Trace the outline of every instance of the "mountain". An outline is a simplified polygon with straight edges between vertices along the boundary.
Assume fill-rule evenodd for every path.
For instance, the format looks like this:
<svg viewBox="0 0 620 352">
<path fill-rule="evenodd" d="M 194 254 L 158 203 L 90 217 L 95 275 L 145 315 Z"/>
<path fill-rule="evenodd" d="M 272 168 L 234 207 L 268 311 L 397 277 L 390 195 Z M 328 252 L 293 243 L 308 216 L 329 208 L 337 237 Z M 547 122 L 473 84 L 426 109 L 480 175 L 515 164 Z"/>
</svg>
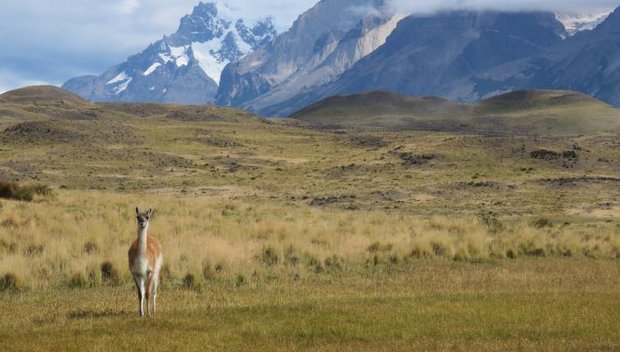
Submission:
<svg viewBox="0 0 620 352">
<path fill-rule="evenodd" d="M 205 104 L 214 102 L 222 70 L 230 62 L 237 61 L 250 52 L 270 43 L 277 35 L 272 20 L 268 18 L 251 23 L 243 19 L 236 19 L 227 14 L 225 9 L 220 9 L 217 4 L 200 2 L 193 10 L 192 14 L 182 17 L 177 32 L 150 45 L 142 52 L 129 58 L 124 62 L 111 68 L 99 76 L 85 76 L 72 79 L 64 84 L 63 88 L 92 101 L 145 102 L 165 102 L 191 104 Z"/>
<path fill-rule="evenodd" d="M 483 98 L 478 83 L 479 77 L 495 67 L 537 54 L 550 47 L 561 42 L 566 33 L 562 24 L 556 19 L 554 14 L 540 12 L 518 13 L 478 12 L 457 11 L 421 16 L 411 16 L 402 20 L 384 45 L 360 61 L 336 80 L 304 97 L 297 97 L 296 100 L 306 103 L 336 94 L 350 94 L 379 89 L 414 96 L 427 96 L 432 95 L 459 101 L 475 101 Z"/>
<path fill-rule="evenodd" d="M 401 22 L 384 45 L 357 63 L 334 81 L 304 95 L 294 97 L 288 104 L 304 106 L 333 95 L 352 94 L 373 90 L 385 90 L 412 96 L 425 96 L 432 95 L 458 101 L 473 102 L 504 92 L 522 89 L 541 89 L 574 90 L 596 97 L 611 105 L 620 106 L 620 49 L 617 44 L 620 40 L 620 11 L 616 10 L 594 29 L 581 31 L 571 36 L 554 14 L 541 12 L 519 13 L 473 12 L 448 12 L 418 17 L 410 16 Z"/>
<path fill-rule="evenodd" d="M 533 72 L 523 85 L 556 89 L 573 89 L 598 98 L 615 106 L 620 106 L 620 7 L 612 13 L 598 26 L 593 30 L 581 32 L 561 43 L 542 55 L 531 58 L 523 65 L 522 76 L 528 77 L 527 73 Z"/>
<path fill-rule="evenodd" d="M 435 97 L 411 97 L 380 91 L 344 96 L 336 96 L 324 99 L 292 115 L 293 118 L 308 122 L 362 129 L 459 131 L 469 133 L 475 133 L 539 135 L 573 135 L 620 131 L 620 111 L 592 97 L 572 91 L 534 90 L 522 90 L 503 94 L 472 104 L 458 103 Z"/>
<path fill-rule="evenodd" d="M 559 21 L 562 22 L 569 36 L 571 36 L 583 31 L 592 30 L 604 21 L 608 16 L 609 12 L 589 12 L 584 13 L 563 13 L 556 16 Z"/>
<path fill-rule="evenodd" d="M 296 20 L 290 30 L 277 37 L 273 43 L 259 49 L 238 61 L 230 64 L 224 70 L 216 102 L 221 105 L 235 106 L 269 115 L 286 115 L 299 107 L 283 103 L 295 96 L 315 89 L 333 80 L 361 59 L 382 45 L 398 23 L 405 16 L 387 11 L 383 0 L 322 0 Z"/>
</svg>

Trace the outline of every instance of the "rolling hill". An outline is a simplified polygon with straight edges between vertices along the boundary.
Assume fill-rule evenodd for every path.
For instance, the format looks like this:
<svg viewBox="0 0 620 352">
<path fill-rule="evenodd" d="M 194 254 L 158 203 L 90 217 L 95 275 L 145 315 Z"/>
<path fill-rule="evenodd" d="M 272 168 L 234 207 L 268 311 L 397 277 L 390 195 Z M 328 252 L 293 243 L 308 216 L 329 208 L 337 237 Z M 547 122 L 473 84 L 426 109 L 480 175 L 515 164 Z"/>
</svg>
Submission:
<svg viewBox="0 0 620 352">
<path fill-rule="evenodd" d="M 466 104 L 453 102 L 435 97 L 406 97 L 396 94 L 379 91 L 347 96 L 338 96 L 325 99 L 290 116 L 299 120 L 346 127 L 394 130 L 416 130 L 459 131 L 472 133 L 527 134 L 552 135 L 574 135 L 616 131 L 620 130 L 620 111 L 594 98 L 573 91 L 531 90 L 524 90 L 499 95 L 475 104 Z"/>
</svg>

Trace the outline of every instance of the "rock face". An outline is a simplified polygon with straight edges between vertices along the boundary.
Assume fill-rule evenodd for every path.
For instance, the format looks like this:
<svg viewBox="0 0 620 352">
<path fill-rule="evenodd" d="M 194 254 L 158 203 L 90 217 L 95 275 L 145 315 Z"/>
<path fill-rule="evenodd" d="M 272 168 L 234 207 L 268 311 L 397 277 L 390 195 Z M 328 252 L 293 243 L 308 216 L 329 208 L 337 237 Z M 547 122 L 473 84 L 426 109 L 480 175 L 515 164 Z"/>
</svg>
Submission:
<svg viewBox="0 0 620 352">
<path fill-rule="evenodd" d="M 620 10 L 619 8 L 593 30 L 582 30 L 571 36 L 554 14 L 535 12 L 530 13 L 456 12 L 420 17 L 409 17 L 401 22 L 384 45 L 357 63 L 334 81 L 302 96 L 296 97 L 295 101 L 305 106 L 329 96 L 344 94 L 352 94 L 379 89 L 414 96 L 427 96 L 432 95 L 458 101 L 473 102 L 508 91 L 534 88 L 575 90 L 595 97 L 620 107 Z"/>
<path fill-rule="evenodd" d="M 568 34 L 571 36 L 583 31 L 590 30 L 595 28 L 605 20 L 608 16 L 610 12 L 587 12 L 585 13 L 565 13 L 557 14 L 558 20 L 563 23 Z"/>
<path fill-rule="evenodd" d="M 177 32 L 152 44 L 142 52 L 111 68 L 99 76 L 87 76 L 71 79 L 62 87 L 92 101 L 147 102 L 164 102 L 188 104 L 205 104 L 214 102 L 222 69 L 230 62 L 237 61 L 250 52 L 270 43 L 276 36 L 274 25 L 269 18 L 249 24 L 242 19 L 235 19 L 221 13 L 215 3 L 200 3 L 194 8 L 193 13 L 182 18 Z"/>
<path fill-rule="evenodd" d="M 328 96 L 384 90 L 411 96 L 436 96 L 462 102 L 478 101 L 507 91 L 533 88 L 578 90 L 620 107 L 620 8 L 611 14 L 604 13 L 561 15 L 539 12 L 458 11 L 408 16 L 392 12 L 387 0 L 321 0 L 314 7 L 302 14 L 288 31 L 278 36 L 269 18 L 251 23 L 228 14 L 228 9 L 212 3 L 200 3 L 191 14 L 182 18 L 177 32 L 152 44 L 142 52 L 98 76 L 77 77 L 65 83 L 64 88 L 92 101 L 163 102 L 233 106 L 271 116 L 286 116 Z"/>
<path fill-rule="evenodd" d="M 451 12 L 422 17 L 409 17 L 401 22 L 385 44 L 346 72 L 336 81 L 318 90 L 310 100 L 337 94 L 348 94 L 380 89 L 413 96 L 438 96 L 460 101 L 471 101 L 480 100 L 485 95 L 479 89 L 490 90 L 478 85 L 479 78 L 495 68 L 537 54 L 562 41 L 562 36 L 566 35 L 563 25 L 550 13 Z"/>
<path fill-rule="evenodd" d="M 534 87 L 559 88 L 576 90 L 595 97 L 615 106 L 620 106 L 620 7 L 611 14 L 597 27 L 590 31 L 583 31 L 568 39 L 542 56 L 529 59 L 525 67 L 536 70 L 527 84 Z"/>
<path fill-rule="evenodd" d="M 381 46 L 403 16 L 391 13 L 384 9 L 384 0 L 324 0 L 300 16 L 289 31 L 281 35 L 270 45 L 266 45 L 237 62 L 229 64 L 223 72 L 217 99 L 217 104 L 240 107 L 268 115 L 286 115 L 301 107 L 297 104 L 291 104 L 290 100 L 295 97 L 304 94 L 332 81 L 362 58 L 368 55 Z"/>
</svg>

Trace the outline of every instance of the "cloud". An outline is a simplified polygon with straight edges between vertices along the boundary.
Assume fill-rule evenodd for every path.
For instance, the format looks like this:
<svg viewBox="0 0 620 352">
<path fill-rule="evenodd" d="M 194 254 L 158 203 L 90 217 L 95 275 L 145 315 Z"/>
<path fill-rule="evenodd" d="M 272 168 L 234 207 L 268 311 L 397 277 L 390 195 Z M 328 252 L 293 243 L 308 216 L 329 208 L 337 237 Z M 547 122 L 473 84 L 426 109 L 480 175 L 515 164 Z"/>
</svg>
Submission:
<svg viewBox="0 0 620 352">
<path fill-rule="evenodd" d="M 0 90 L 16 88 L 30 82 L 46 82 L 59 85 L 69 78 L 86 74 L 99 74 L 108 68 L 123 61 L 129 56 L 139 52 L 164 35 L 174 33 L 181 17 L 190 12 L 199 0 L 58 0 L 51 1 L 30 0 L 0 1 L 0 12 L 3 16 L 0 26 L 0 42 L 4 48 L 0 51 Z M 226 3 L 234 14 L 250 19 L 272 16 L 280 32 L 286 30 L 299 14 L 314 5 L 317 0 L 217 0 Z"/>
<path fill-rule="evenodd" d="M 420 14 L 449 10 L 497 10 L 512 11 L 535 10 L 559 12 L 563 13 L 578 12 L 589 12 L 610 11 L 619 5 L 617 0 L 590 0 L 586 1 L 582 0 L 507 0 L 503 1 L 493 0 L 412 0 L 405 1 L 401 0 L 388 0 L 388 7 L 395 11 L 411 14 L 421 13 Z"/>
<path fill-rule="evenodd" d="M 0 77 L 2 77 L 2 80 L 0 80 L 0 94 L 13 89 L 26 86 L 49 84 L 45 81 L 39 80 L 32 77 L 24 76 L 20 74 L 16 73 L 12 70 L 8 70 L 0 68 Z"/>
<path fill-rule="evenodd" d="M 99 74 L 108 68 L 123 61 L 129 56 L 139 52 L 164 35 L 174 33 L 182 16 L 190 12 L 199 0 L 56 0 L 52 1 L 30 0 L 0 1 L 0 12 L 3 16 L 0 25 L 0 90 L 14 88 L 30 82 L 46 82 L 59 85 L 69 78 L 86 74 Z M 566 0 L 562 1 L 538 0 L 386 0 L 392 9 L 407 13 L 422 13 L 455 8 L 520 10 L 527 9 L 574 11 L 610 9 L 618 5 L 616 0 Z M 225 5 L 230 13 L 250 20 L 272 16 L 279 31 L 285 31 L 300 14 L 320 0 L 216 0 Z M 366 7 L 357 11 L 370 11 Z"/>
</svg>

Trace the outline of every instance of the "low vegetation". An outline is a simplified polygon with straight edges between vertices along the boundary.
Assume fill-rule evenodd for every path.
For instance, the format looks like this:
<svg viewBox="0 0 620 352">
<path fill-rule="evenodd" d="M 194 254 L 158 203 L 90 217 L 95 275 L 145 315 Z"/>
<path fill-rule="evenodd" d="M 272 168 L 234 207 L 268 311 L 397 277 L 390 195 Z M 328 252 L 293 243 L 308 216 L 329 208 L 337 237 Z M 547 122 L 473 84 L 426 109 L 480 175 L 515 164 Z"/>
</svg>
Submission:
<svg viewBox="0 0 620 352">
<path fill-rule="evenodd" d="M 329 126 L 343 126 L 347 128 L 357 128 L 385 130 L 415 130 L 450 131 L 479 134 L 496 134 L 558 136 L 613 132 L 620 130 L 620 110 L 589 96 L 571 91 L 537 90 L 523 90 L 499 95 L 475 104 L 456 103 L 435 97 L 408 97 L 380 91 L 344 96 L 330 97 L 294 114 L 293 117 L 304 121 L 320 123 Z"/>
<path fill-rule="evenodd" d="M 140 335 L 140 346 L 174 349 L 293 350 L 614 350 L 619 348 L 618 314 L 620 303 L 620 140 L 617 132 L 564 136 L 524 136 L 329 128 L 293 121 L 263 120 L 246 113 L 208 107 L 180 107 L 151 104 L 91 104 L 61 96 L 65 103 L 43 98 L 38 90 L 36 104 L 24 92 L 16 99 L 0 98 L 0 191 L 3 198 L 0 207 L 0 350 L 126 349 Z M 141 322 L 135 321 L 135 298 L 127 263 L 127 249 L 136 236 L 134 207 L 157 209 L 149 232 L 163 243 L 164 262 L 158 319 Z M 83 117 L 91 108 L 97 116 Z"/>
<path fill-rule="evenodd" d="M 37 196 L 44 198 L 48 198 L 54 195 L 52 188 L 46 185 L 40 184 L 35 184 L 23 186 L 15 182 L 10 182 L 0 181 L 0 198 L 24 201 L 32 201 Z"/>
</svg>

